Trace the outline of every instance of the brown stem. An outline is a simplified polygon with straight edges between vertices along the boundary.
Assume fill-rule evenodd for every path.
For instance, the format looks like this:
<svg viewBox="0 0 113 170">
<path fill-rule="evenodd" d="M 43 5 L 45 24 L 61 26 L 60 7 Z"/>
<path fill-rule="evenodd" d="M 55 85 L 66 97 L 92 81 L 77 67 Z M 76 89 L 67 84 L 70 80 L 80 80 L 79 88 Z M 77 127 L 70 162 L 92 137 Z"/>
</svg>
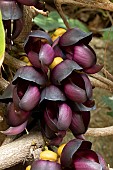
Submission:
<svg viewBox="0 0 113 170">
<path fill-rule="evenodd" d="M 89 128 L 85 134 L 87 136 L 95 136 L 93 137 L 106 136 L 113 135 L 113 126 L 108 126 L 110 127 L 98 128 Z"/>
<path fill-rule="evenodd" d="M 97 73 L 89 76 L 92 76 L 90 77 L 96 78 L 96 79 L 101 81 L 102 82 L 106 84 L 111 88 L 113 88 L 113 82 L 106 78 L 102 76 Z"/>
<path fill-rule="evenodd" d="M 113 86 L 112 88 L 108 87 L 110 86 L 102 82 L 101 81 L 89 76 L 89 78 L 91 82 L 92 86 L 101 88 L 106 90 L 110 90 L 108 91 L 113 92 Z"/>
<path fill-rule="evenodd" d="M 11 67 L 12 68 L 19 69 L 21 67 L 26 65 L 26 63 L 22 61 L 20 61 L 20 60 L 13 57 L 7 53 L 5 53 L 5 55 L 4 64 L 5 64 Z"/>
<path fill-rule="evenodd" d="M 19 163 L 24 162 L 30 157 L 32 157 L 32 160 L 34 155 L 31 155 L 34 153 L 32 152 L 37 153 L 38 153 L 37 157 L 38 157 L 41 150 L 40 147 L 41 147 L 45 144 L 44 143 L 42 136 L 40 132 L 35 132 L 37 133 L 31 133 L 28 135 L 26 135 L 11 143 L 4 145 L 0 147 L 0 170 L 2 170 L 13 166 Z M 35 147 L 33 150 L 33 146 L 35 143 Z M 35 152 L 35 150 L 39 151 L 40 152 Z"/>
<path fill-rule="evenodd" d="M 9 83 L 9 82 L 5 80 L 5 79 L 1 77 L 0 80 L 0 92 L 4 91 L 8 85 Z"/>
</svg>

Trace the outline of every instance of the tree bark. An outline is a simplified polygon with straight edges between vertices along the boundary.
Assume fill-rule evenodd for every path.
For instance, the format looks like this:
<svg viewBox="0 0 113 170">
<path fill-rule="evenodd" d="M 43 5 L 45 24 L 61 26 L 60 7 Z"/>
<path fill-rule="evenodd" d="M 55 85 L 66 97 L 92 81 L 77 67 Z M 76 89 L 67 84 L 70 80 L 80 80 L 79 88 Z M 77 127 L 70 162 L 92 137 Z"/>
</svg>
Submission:
<svg viewBox="0 0 113 170">
<path fill-rule="evenodd" d="M 40 148 L 44 145 L 44 141 L 40 132 L 37 132 L 33 133 L 33 132 L 28 135 L 24 135 L 24 136 L 16 140 L 15 141 L 8 144 L 4 145 L 0 147 L 0 170 L 4 170 L 5 169 L 13 166 L 19 163 L 24 162 L 30 157 L 33 159 L 33 148 L 32 148 L 35 142 L 34 153 L 37 148 L 39 152 L 36 152 L 39 154 L 37 155 L 38 157 L 41 150 Z"/>
</svg>

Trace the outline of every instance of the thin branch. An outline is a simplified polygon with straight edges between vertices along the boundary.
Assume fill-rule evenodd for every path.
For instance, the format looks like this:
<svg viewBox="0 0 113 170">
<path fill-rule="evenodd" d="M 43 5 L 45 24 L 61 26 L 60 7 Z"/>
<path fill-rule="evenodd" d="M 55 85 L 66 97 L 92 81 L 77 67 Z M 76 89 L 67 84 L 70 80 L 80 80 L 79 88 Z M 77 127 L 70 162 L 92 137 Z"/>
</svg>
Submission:
<svg viewBox="0 0 113 170">
<path fill-rule="evenodd" d="M 113 135 L 113 126 L 108 126 L 110 127 L 98 128 L 89 128 L 85 134 L 87 136 L 92 136 L 96 137 L 105 136 Z"/>
<path fill-rule="evenodd" d="M 98 80 L 93 77 L 88 76 L 90 77 L 89 78 L 91 82 L 92 86 L 100 88 L 107 90 L 110 90 L 108 91 L 113 92 L 113 86 L 111 89 L 109 85 L 104 83 L 99 80 Z"/>
<path fill-rule="evenodd" d="M 91 8 L 98 8 L 107 10 L 112 11 L 113 11 L 113 3 L 108 0 L 54 0 L 54 2 L 59 13 L 64 22 L 64 23 L 68 29 L 69 27 L 69 23 L 68 23 L 66 18 L 62 10 L 62 7 L 60 7 L 64 4 L 68 5 L 79 6 Z"/>
<path fill-rule="evenodd" d="M 37 133 L 31 133 L 28 135 L 26 135 L 13 142 L 10 143 L 2 146 L 0 148 L 0 170 L 2 170 L 13 166 L 19 163 L 27 161 L 26 160 L 26 159 L 31 157 L 33 160 L 33 155 L 31 155 L 35 152 L 36 148 L 39 152 L 37 152 L 39 157 L 40 150 L 41 152 L 40 146 L 41 148 L 44 144 L 44 142 L 42 136 L 40 132 L 35 132 Z M 33 147 L 32 149 L 34 142 L 36 147 L 33 150 Z"/>
<path fill-rule="evenodd" d="M 19 69 L 21 67 L 26 65 L 26 63 L 20 60 L 15 58 L 16 57 L 13 57 L 6 52 L 5 55 L 4 64 L 5 64 L 11 67 L 12 68 Z"/>
</svg>

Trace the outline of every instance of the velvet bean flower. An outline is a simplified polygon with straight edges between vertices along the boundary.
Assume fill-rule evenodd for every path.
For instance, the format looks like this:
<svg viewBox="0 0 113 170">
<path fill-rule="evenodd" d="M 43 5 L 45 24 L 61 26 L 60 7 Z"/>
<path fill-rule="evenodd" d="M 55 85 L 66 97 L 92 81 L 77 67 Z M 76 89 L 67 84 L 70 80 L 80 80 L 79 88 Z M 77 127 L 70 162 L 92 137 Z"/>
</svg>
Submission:
<svg viewBox="0 0 113 170">
<path fill-rule="evenodd" d="M 67 170 L 85 170 L 108 170 L 108 169 L 104 160 L 100 155 L 92 150 L 91 149 L 91 142 L 79 139 L 73 139 L 67 143 L 63 149 L 61 156 L 61 163 L 62 169 Z"/>
<path fill-rule="evenodd" d="M 79 65 L 82 67 L 84 72 L 88 73 L 93 74 L 101 70 L 102 66 L 103 65 L 100 65 L 96 64 L 97 60 L 96 55 L 93 49 L 89 46 L 89 42 L 91 41 L 92 37 L 92 33 L 86 33 L 77 28 L 72 28 L 74 29 L 70 29 L 63 34 L 59 39 L 59 41 L 58 43 L 61 49 L 63 50 L 66 57 L 67 58 L 73 60 Z"/>
</svg>

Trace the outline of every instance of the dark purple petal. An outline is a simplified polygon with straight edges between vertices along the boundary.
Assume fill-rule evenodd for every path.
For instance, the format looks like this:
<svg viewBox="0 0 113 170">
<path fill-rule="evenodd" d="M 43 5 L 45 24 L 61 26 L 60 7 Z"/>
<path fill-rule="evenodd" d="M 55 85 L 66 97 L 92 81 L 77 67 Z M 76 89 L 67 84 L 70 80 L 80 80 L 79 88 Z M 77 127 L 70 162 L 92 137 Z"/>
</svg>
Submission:
<svg viewBox="0 0 113 170">
<path fill-rule="evenodd" d="M 60 82 L 70 75 L 74 70 L 82 70 L 82 68 L 75 62 L 71 60 L 67 60 L 69 59 L 65 60 L 59 64 L 55 67 L 54 68 L 51 73 L 51 79 L 54 84 L 60 84 Z"/>
<path fill-rule="evenodd" d="M 52 47 L 48 44 L 44 44 L 41 48 L 39 54 L 39 59 L 41 63 L 42 64 L 46 65 L 50 65 L 52 62 L 54 58 L 54 51 Z"/>
<path fill-rule="evenodd" d="M 0 101 L 3 102 L 8 103 L 8 102 L 12 101 L 13 88 L 16 86 L 11 84 L 13 83 L 10 83 L 5 90 L 1 96 L 0 94 Z"/>
<path fill-rule="evenodd" d="M 59 130 L 67 130 L 71 122 L 72 117 L 72 113 L 71 108 L 66 104 L 64 103 L 59 106 L 59 110 L 58 119 L 57 126 Z"/>
<path fill-rule="evenodd" d="M 91 40 L 92 38 L 92 33 L 86 33 L 77 28 L 73 28 L 71 29 L 70 29 L 63 34 L 60 38 L 59 43 L 61 46 L 69 46 L 75 44 L 79 42 L 83 42 L 82 43 L 87 45 Z"/>
<path fill-rule="evenodd" d="M 85 44 L 79 44 L 81 45 L 77 45 L 74 47 L 74 51 L 73 60 L 78 63 L 81 67 L 86 68 L 92 67 L 92 66 L 96 64 L 96 55 L 94 51 L 92 51 L 94 50 L 90 48 L 92 47 L 88 48 L 88 46 L 83 45 Z"/>
<path fill-rule="evenodd" d="M 34 67 L 39 68 L 41 67 L 41 64 L 39 60 L 39 57 L 37 53 L 33 51 L 30 51 L 28 54 L 28 58 L 31 63 Z"/>
<path fill-rule="evenodd" d="M 6 1 L 0 1 L 0 7 L 2 14 L 2 19 L 5 20 L 14 20 L 22 18 L 22 15 L 23 11 L 21 7 L 20 9 L 20 6 L 14 1 L 9 0 L 11 1 L 4 0 Z"/>
<path fill-rule="evenodd" d="M 73 157 L 77 150 L 80 149 L 91 149 L 91 142 L 82 140 L 80 139 L 74 139 L 70 141 L 65 145 L 65 146 L 62 152 L 61 157 L 61 163 L 62 167 L 68 168 L 73 166 Z"/>
<path fill-rule="evenodd" d="M 42 39 L 44 39 L 48 41 L 50 45 L 51 43 L 52 45 L 52 41 L 50 37 L 46 32 L 39 30 L 34 30 L 36 31 L 32 31 L 27 38 L 24 44 L 24 48 L 26 52 L 28 51 L 28 47 L 27 47 L 29 43 L 31 37 L 32 38 L 33 38 L 37 40 L 37 38 Z M 38 47 L 37 46 L 37 48 L 38 48 Z"/>
<path fill-rule="evenodd" d="M 56 133 L 56 137 L 50 140 L 49 145 L 58 146 L 60 145 L 63 139 L 66 134 L 66 131 L 60 131 L 60 130 Z"/>
<path fill-rule="evenodd" d="M 6 135 L 16 135 L 22 132 L 22 130 L 23 132 L 26 127 L 27 123 L 27 121 L 22 124 L 16 127 L 11 127 L 4 131 L 2 131 L 0 132 Z"/>
<path fill-rule="evenodd" d="M 92 96 L 92 85 L 90 81 L 90 80 L 86 74 L 81 74 L 82 79 L 83 78 L 85 85 L 86 94 L 89 100 Z"/>
<path fill-rule="evenodd" d="M 19 103 L 19 107 L 23 110 L 26 111 L 30 111 L 39 103 L 40 97 L 40 92 L 37 86 L 33 85 L 35 86 L 31 85 L 29 85 L 28 89 L 27 90 L 22 98 Z"/>
<path fill-rule="evenodd" d="M 57 163 L 52 161 L 40 160 L 35 160 L 31 166 L 31 170 L 62 170 L 61 167 L 61 165 Z"/>
<path fill-rule="evenodd" d="M 90 112 L 75 112 L 74 114 L 73 112 L 72 119 L 70 126 L 70 129 L 72 132 L 74 136 L 81 135 L 79 134 L 84 134 L 86 131 L 88 127 L 90 119 Z"/>
<path fill-rule="evenodd" d="M 17 109 L 14 104 L 15 103 L 9 103 L 7 107 L 7 121 L 9 125 L 13 127 L 18 126 L 25 122 L 29 117 L 31 114 L 30 112 L 26 112 L 20 109 Z"/>
<path fill-rule="evenodd" d="M 46 108 L 46 111 L 44 113 L 44 118 L 46 123 L 49 127 L 51 129 L 55 132 L 59 131 L 58 130 L 56 123 L 57 121 L 56 117 L 54 117 L 54 115 L 56 112 L 55 113 L 51 111 L 53 111 L 53 110 Z"/>
<path fill-rule="evenodd" d="M 81 88 L 77 86 L 72 82 L 68 82 L 64 84 L 64 91 L 66 95 L 69 99 L 78 103 L 82 103 L 86 101 L 87 100 L 86 91 Z"/>
<path fill-rule="evenodd" d="M 20 68 L 19 68 L 16 73 L 13 79 L 13 82 L 11 83 L 16 84 L 18 80 L 18 78 L 19 78 L 30 81 L 30 82 L 34 82 L 40 85 L 44 85 L 45 84 L 47 80 L 47 76 L 42 72 L 40 70 L 40 72 L 35 70 L 32 66 L 25 66 Z"/>
<path fill-rule="evenodd" d="M 102 167 L 99 163 L 92 161 L 89 160 L 84 158 L 80 158 L 79 160 L 79 158 L 75 161 L 74 162 L 74 166 L 76 170 L 81 170 L 79 169 L 83 170 L 81 169 L 87 170 L 85 169 L 90 170 L 102 170 Z"/>
<path fill-rule="evenodd" d="M 103 67 L 103 65 L 96 64 L 90 68 L 86 69 L 84 69 L 84 72 L 88 74 L 94 74 L 100 71 Z"/>
<path fill-rule="evenodd" d="M 96 153 L 98 156 L 99 162 L 102 167 L 102 170 L 108 170 L 108 168 L 105 161 L 102 156 L 98 153 Z"/>
<path fill-rule="evenodd" d="M 95 110 L 96 109 L 95 102 L 93 105 L 85 106 L 85 105 L 81 103 L 72 102 L 70 103 L 72 110 L 76 112 L 77 111 L 88 111 Z"/>
<path fill-rule="evenodd" d="M 40 102 L 42 102 L 44 100 L 59 101 L 65 101 L 66 99 L 62 91 L 57 87 L 53 85 L 51 85 L 43 89 L 41 94 L 41 98 Z"/>
</svg>

